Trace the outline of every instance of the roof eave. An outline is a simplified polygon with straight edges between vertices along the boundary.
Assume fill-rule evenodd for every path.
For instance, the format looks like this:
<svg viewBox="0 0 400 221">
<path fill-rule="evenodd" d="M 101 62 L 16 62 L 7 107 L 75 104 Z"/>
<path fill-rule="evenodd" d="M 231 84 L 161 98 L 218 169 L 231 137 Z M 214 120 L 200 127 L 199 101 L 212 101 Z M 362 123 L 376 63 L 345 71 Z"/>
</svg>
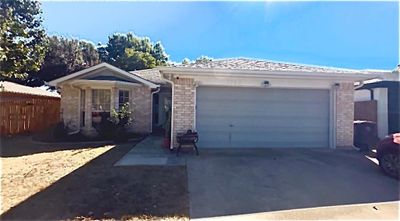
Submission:
<svg viewBox="0 0 400 221">
<path fill-rule="evenodd" d="M 64 82 L 90 72 L 99 68 L 105 67 L 117 72 L 121 74 L 134 79 L 145 85 L 149 86 L 150 88 L 154 89 L 159 87 L 160 86 L 144 79 L 137 77 L 137 76 L 116 67 L 107 63 L 101 63 L 99 64 L 91 67 L 74 73 L 48 82 L 49 86 L 57 86 L 63 82 Z"/>
<path fill-rule="evenodd" d="M 378 78 L 382 78 L 381 74 L 369 73 L 358 72 L 350 73 L 322 72 L 309 72 L 279 71 L 257 70 L 228 69 L 195 68 L 179 67 L 163 67 L 157 69 L 164 74 L 175 74 L 191 76 L 191 75 L 216 76 L 223 76 L 230 77 L 234 76 L 239 77 L 272 77 L 281 78 L 290 77 L 313 78 L 333 78 L 337 79 L 337 78 L 353 80 L 364 80 Z"/>
</svg>

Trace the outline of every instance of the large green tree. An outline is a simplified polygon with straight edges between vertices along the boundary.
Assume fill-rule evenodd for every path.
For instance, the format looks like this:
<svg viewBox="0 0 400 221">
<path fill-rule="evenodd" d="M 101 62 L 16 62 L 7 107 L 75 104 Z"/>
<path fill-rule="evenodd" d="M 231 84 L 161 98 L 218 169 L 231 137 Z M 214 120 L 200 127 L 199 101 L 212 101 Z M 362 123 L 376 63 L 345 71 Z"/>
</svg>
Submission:
<svg viewBox="0 0 400 221">
<path fill-rule="evenodd" d="M 168 56 L 166 53 L 164 48 L 160 42 L 154 44 L 149 38 L 145 37 L 138 37 L 131 33 L 125 34 L 115 34 L 109 37 L 107 45 L 98 47 L 99 56 L 102 61 L 107 62 L 120 68 L 126 70 L 139 70 L 149 68 L 153 68 L 159 66 L 166 65 L 168 60 Z"/>
<path fill-rule="evenodd" d="M 40 15 L 41 11 L 39 2 L 34 0 L 0 0 L 0 79 L 6 80 L 19 79 L 23 79 L 27 78 L 29 72 L 39 70 L 44 58 L 46 49 L 46 35 L 44 30 L 41 25 L 42 20 Z"/>
<path fill-rule="evenodd" d="M 54 36 L 48 38 L 49 43 L 47 51 L 41 69 L 37 72 L 32 74 L 32 79 L 34 83 L 30 83 L 30 85 L 36 85 L 41 84 L 45 81 L 49 81 L 69 74 L 83 69 L 97 64 L 100 62 L 98 53 L 95 46 L 92 43 L 80 40 Z"/>
</svg>

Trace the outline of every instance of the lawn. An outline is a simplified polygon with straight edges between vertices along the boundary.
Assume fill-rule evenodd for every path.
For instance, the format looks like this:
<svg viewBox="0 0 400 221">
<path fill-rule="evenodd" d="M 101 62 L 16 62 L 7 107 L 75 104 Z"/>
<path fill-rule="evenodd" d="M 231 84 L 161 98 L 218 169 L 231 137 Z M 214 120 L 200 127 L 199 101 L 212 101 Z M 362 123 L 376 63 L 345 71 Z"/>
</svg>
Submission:
<svg viewBox="0 0 400 221">
<path fill-rule="evenodd" d="M 2 140 L 1 147 L 1 219 L 28 220 L 57 220 L 64 219 L 82 220 L 101 219 L 112 220 L 169 219 L 173 220 L 180 219 L 187 220 L 189 211 L 186 168 L 182 166 L 166 167 L 159 166 L 123 167 L 114 167 L 113 164 L 132 148 L 135 143 L 129 143 L 121 145 L 97 145 L 91 144 L 75 145 L 39 144 L 32 143 L 28 137 L 19 137 L 15 139 Z"/>
</svg>

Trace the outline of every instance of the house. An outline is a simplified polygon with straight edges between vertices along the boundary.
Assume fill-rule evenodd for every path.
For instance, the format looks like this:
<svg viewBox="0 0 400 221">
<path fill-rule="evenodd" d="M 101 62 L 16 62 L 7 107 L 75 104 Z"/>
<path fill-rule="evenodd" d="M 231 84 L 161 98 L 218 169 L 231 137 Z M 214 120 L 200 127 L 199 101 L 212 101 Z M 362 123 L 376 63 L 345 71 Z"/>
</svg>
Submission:
<svg viewBox="0 0 400 221">
<path fill-rule="evenodd" d="M 362 82 L 362 84 L 357 87 L 354 95 L 355 105 L 355 120 L 365 120 L 372 121 L 377 123 L 378 137 L 382 139 L 388 134 L 400 132 L 400 96 L 399 98 L 400 90 L 400 73 L 399 75 L 400 65 L 394 71 L 380 71 L 380 78 Z"/>
<path fill-rule="evenodd" d="M 220 148 L 229 147 L 233 148 L 282 147 L 349 147 L 353 146 L 354 83 L 378 77 L 378 75 L 363 71 L 303 65 L 240 58 L 205 61 L 141 71 L 127 72 L 104 63 L 62 78 L 49 82 L 61 88 L 63 119 L 77 129 L 93 132 L 92 113 L 109 111 L 111 107 L 118 108 L 122 101 L 129 101 L 134 110 L 136 124 L 133 129 L 142 132 L 150 132 L 160 119 L 155 120 L 155 113 L 159 116 L 166 114 L 161 106 L 171 103 L 171 148 L 176 144 L 176 135 L 189 129 L 198 131 L 200 137 L 198 146 L 208 148 Z"/>
<path fill-rule="evenodd" d="M 133 131 L 139 133 L 148 133 L 152 132 L 152 101 L 153 93 L 157 92 L 160 86 L 142 78 L 136 75 L 120 69 L 106 63 L 102 63 L 77 72 L 51 81 L 49 84 L 58 88 L 61 94 L 61 113 L 64 123 L 70 130 L 79 131 L 88 136 L 94 136 L 98 134 L 96 128 L 104 117 L 109 117 L 111 109 L 119 109 L 120 106 L 128 102 L 133 111 L 134 126 L 131 127 Z"/>
</svg>

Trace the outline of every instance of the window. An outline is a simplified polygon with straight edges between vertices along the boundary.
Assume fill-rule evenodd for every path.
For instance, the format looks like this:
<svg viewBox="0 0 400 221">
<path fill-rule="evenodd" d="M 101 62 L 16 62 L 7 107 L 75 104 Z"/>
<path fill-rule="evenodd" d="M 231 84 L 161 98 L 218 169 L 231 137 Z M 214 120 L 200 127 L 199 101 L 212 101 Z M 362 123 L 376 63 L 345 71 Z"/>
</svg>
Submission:
<svg viewBox="0 0 400 221">
<path fill-rule="evenodd" d="M 129 103 L 129 91 L 125 90 L 119 90 L 119 109 L 121 109 L 121 108 L 125 103 Z"/>
<path fill-rule="evenodd" d="M 92 92 L 92 109 L 93 111 L 97 111 L 110 112 L 111 101 L 110 90 L 93 89 Z"/>
</svg>

